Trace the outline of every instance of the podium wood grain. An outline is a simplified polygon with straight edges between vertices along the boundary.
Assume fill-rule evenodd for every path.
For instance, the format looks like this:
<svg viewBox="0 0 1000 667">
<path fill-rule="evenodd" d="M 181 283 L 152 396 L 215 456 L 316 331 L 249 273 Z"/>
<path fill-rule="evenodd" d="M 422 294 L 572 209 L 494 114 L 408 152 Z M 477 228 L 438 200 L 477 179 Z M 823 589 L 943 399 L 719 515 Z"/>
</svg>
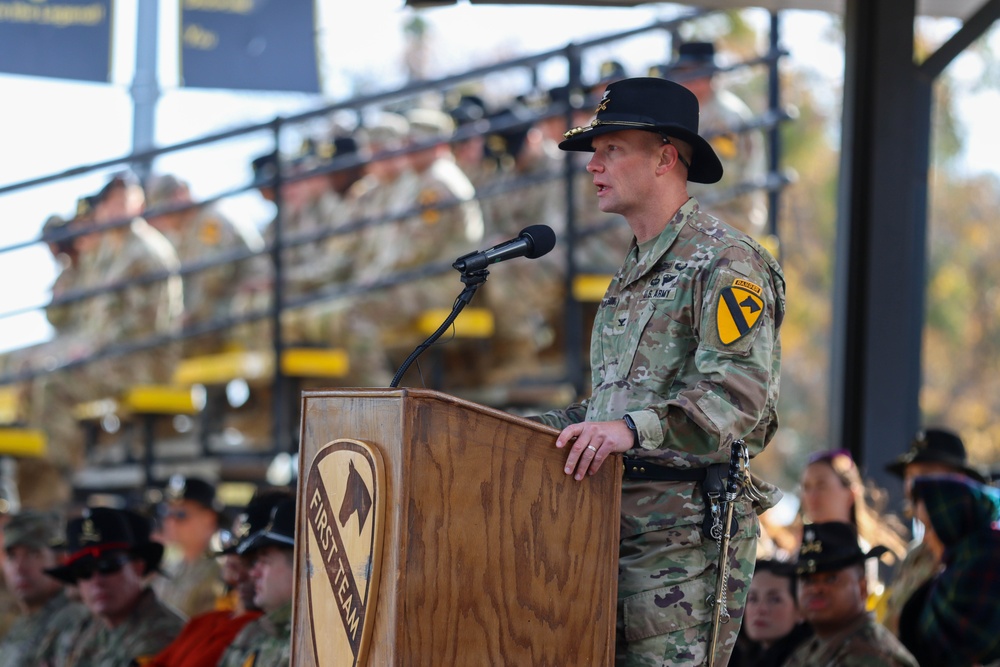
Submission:
<svg viewBox="0 0 1000 667">
<path fill-rule="evenodd" d="M 399 389 L 343 389 L 303 393 L 300 480 L 305 478 L 311 462 L 330 441 L 347 438 L 365 442 L 380 452 L 385 465 L 384 506 L 384 542 L 378 588 L 369 598 L 374 610 L 371 644 L 361 664 L 375 666 L 609 665 L 613 664 L 621 463 L 610 459 L 598 474 L 579 483 L 562 473 L 566 454 L 553 446 L 557 431 L 521 418 L 432 391 Z M 304 548 L 297 551 L 292 664 L 311 667 L 317 665 L 312 645 L 340 628 L 329 626 L 341 622 L 335 609 L 310 610 L 306 576 L 317 564 L 307 564 Z M 306 544 L 304 484 L 300 483 L 297 545 Z M 354 665 L 354 655 L 346 654 L 342 664 Z"/>
</svg>

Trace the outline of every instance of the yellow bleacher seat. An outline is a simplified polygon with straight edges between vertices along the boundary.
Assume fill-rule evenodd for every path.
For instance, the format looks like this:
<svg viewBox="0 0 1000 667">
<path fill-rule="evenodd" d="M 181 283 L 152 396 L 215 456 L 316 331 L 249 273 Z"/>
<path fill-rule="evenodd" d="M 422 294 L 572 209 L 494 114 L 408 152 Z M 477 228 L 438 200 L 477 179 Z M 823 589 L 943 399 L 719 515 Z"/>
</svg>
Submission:
<svg viewBox="0 0 1000 667">
<path fill-rule="evenodd" d="M 198 384 L 211 385 L 225 384 L 236 379 L 255 381 L 272 378 L 274 370 L 273 351 L 231 351 L 222 353 L 188 358 L 181 361 L 174 373 L 173 380 L 175 384 L 184 385 Z M 336 348 L 288 348 L 282 352 L 282 371 L 290 377 L 309 377 L 326 378 L 343 377 L 349 370 L 349 360 L 346 351 Z"/>
<path fill-rule="evenodd" d="M 113 415 L 122 416 L 123 413 L 152 415 L 157 414 L 173 415 L 182 414 L 196 414 L 199 410 L 195 403 L 190 387 L 166 385 L 137 385 L 127 389 L 119 399 L 111 398 L 101 399 L 78 404 L 73 407 L 72 414 L 79 421 L 89 421 L 94 422 Z"/>
<path fill-rule="evenodd" d="M 494 334 L 494 319 L 493 314 L 490 310 L 481 308 L 465 308 L 454 321 L 455 335 L 460 338 L 488 338 Z M 423 336 L 428 336 L 438 329 L 439 327 L 451 313 L 451 309 L 434 309 L 423 312 L 417 321 L 417 329 Z"/>
<path fill-rule="evenodd" d="M 298 377 L 333 378 L 345 376 L 349 369 L 349 359 L 345 350 L 334 348 L 329 349 L 317 348 L 291 348 L 283 351 L 282 360 L 282 370 L 287 376 Z"/>
<path fill-rule="evenodd" d="M 199 411 L 196 406 L 189 387 L 164 385 L 138 385 L 129 388 L 124 394 L 121 400 L 121 406 L 133 414 L 194 414 Z"/>
<path fill-rule="evenodd" d="M 47 440 L 45 434 L 40 430 L 20 428 L 0 428 L 0 455 L 23 457 L 41 457 L 45 455 L 47 448 Z"/>
<path fill-rule="evenodd" d="M 213 385 L 224 384 L 235 379 L 255 380 L 268 377 L 273 370 L 273 354 L 265 352 L 239 351 L 230 351 L 221 353 L 205 355 L 184 359 L 178 365 L 172 378 L 174 383 L 182 385 L 198 384 Z"/>
<path fill-rule="evenodd" d="M 578 302 L 593 303 L 600 302 L 603 298 L 613 277 L 611 274 L 580 274 L 575 277 L 573 283 L 573 296 Z"/>
<path fill-rule="evenodd" d="M 0 387 L 0 424 L 13 424 L 18 422 L 21 416 L 20 393 L 17 386 L 10 385 Z"/>
</svg>

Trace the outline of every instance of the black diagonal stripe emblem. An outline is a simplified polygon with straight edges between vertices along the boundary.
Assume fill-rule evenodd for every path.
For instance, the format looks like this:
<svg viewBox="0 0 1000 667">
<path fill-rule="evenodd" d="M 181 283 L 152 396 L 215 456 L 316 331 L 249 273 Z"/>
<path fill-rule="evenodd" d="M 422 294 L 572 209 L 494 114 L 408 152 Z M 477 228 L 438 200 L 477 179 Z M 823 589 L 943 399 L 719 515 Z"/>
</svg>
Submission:
<svg viewBox="0 0 1000 667">
<path fill-rule="evenodd" d="M 345 631 L 355 659 L 357 659 L 361 641 L 361 621 L 364 620 L 367 594 L 363 597 L 360 593 L 350 560 L 347 555 L 342 537 L 334 519 L 335 516 L 317 467 L 313 467 L 307 480 L 308 519 L 314 538 L 320 547 L 324 564 L 337 601 L 337 609 L 342 619 Z"/>
<path fill-rule="evenodd" d="M 741 336 L 749 332 L 750 328 L 744 316 L 741 308 L 731 287 L 727 287 L 723 292 L 722 296 L 729 310 L 735 324 Z"/>
</svg>

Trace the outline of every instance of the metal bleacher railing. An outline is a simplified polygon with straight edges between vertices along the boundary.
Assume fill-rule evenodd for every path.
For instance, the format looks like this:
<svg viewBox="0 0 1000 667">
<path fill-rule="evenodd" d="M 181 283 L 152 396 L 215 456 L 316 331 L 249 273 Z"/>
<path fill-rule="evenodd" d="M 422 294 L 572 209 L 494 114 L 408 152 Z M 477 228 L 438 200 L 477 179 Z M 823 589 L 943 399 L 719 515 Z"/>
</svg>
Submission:
<svg viewBox="0 0 1000 667">
<path fill-rule="evenodd" d="M 150 216 L 214 203 L 269 184 L 276 194 L 273 238 L 261 252 L 222 252 L 207 260 L 182 266 L 179 271 L 182 278 L 224 263 L 245 261 L 258 254 L 269 255 L 273 271 L 272 292 L 269 307 L 189 326 L 178 332 L 119 342 L 81 358 L 62 362 L 56 367 L 35 367 L 0 374 L 0 390 L 42 375 L 120 355 L 153 350 L 176 341 L 226 331 L 254 321 L 270 320 L 272 360 L 281 360 L 288 347 L 282 337 L 281 314 L 324 301 L 355 295 L 428 276 L 452 272 L 450 256 L 412 271 L 388 275 L 376 283 L 361 285 L 351 282 L 326 285 L 304 294 L 289 295 L 285 290 L 283 250 L 386 223 L 427 210 L 419 207 L 391 218 L 355 220 L 347 226 L 291 235 L 282 230 L 281 185 L 286 182 L 353 167 L 364 162 L 358 155 L 339 156 L 311 171 L 291 174 L 284 168 L 277 169 L 269 183 L 252 182 L 186 206 L 163 207 L 148 212 Z M 584 91 L 583 60 L 601 47 L 648 33 L 666 33 L 675 39 L 680 25 L 703 14 L 699 12 L 636 29 L 468 71 L 435 80 L 416 82 L 396 90 L 353 98 L 299 114 L 213 134 L 193 140 L 0 187 L 0 197 L 89 173 L 104 173 L 132 165 L 149 164 L 166 155 L 250 135 L 268 133 L 274 156 L 283 161 L 279 147 L 288 144 L 287 137 L 316 120 L 351 111 L 361 117 L 363 110 L 396 105 L 429 92 L 447 91 L 503 73 L 526 73 L 537 87 L 540 67 L 555 60 L 565 63 L 569 90 Z M 496 197 L 547 181 L 565 191 L 566 230 L 554 252 L 564 253 L 566 264 L 563 371 L 558 379 L 578 394 L 585 392 L 587 367 L 583 305 L 574 295 L 574 281 L 590 272 L 575 259 L 574 249 L 581 239 L 602 230 L 580 227 L 577 220 L 573 162 L 568 155 L 562 172 L 481 187 L 476 196 L 480 199 Z M 768 193 L 771 234 L 776 233 L 780 191 L 789 182 L 780 169 L 779 124 L 790 117 L 780 106 L 778 62 L 785 54 L 780 50 L 778 14 L 772 14 L 770 48 L 763 56 L 727 68 L 767 68 L 769 108 L 752 121 L 730 131 L 762 130 L 768 138 L 769 171 L 764 181 L 740 183 L 718 197 L 732 196 L 757 188 Z M 298 401 L 287 365 L 276 361 L 270 381 L 271 418 L 269 447 L 251 455 L 264 458 L 295 450 L 298 430 L 293 422 Z M 571 128 L 574 111 L 591 103 L 581 94 L 535 111 L 535 120 L 561 116 Z M 122 283 L 72 291 L 54 299 L 50 305 L 72 304 L 103 292 L 124 289 L 129 285 Z M 499 120 L 459 128 L 452 141 L 509 129 Z M 147 439 L 142 461 L 149 482 L 154 461 L 152 428 L 147 423 L 136 437 Z M 65 233 L 65 240 L 92 233 L 103 232 L 129 224 L 130 220 L 121 220 L 85 230 Z M 0 255 L 43 241 L 38 239 L 0 249 Z M 138 281 L 151 282 L 167 279 L 167 273 L 143 275 Z M 200 456 L 211 454 L 202 433 Z M 424 147 L 411 146 L 395 152 L 402 155 Z M 22 314 L 24 310 L 0 313 L 0 318 Z M 434 207 L 444 207 L 455 202 L 437 202 Z M 461 290 L 456 279 L 456 295 Z"/>
</svg>

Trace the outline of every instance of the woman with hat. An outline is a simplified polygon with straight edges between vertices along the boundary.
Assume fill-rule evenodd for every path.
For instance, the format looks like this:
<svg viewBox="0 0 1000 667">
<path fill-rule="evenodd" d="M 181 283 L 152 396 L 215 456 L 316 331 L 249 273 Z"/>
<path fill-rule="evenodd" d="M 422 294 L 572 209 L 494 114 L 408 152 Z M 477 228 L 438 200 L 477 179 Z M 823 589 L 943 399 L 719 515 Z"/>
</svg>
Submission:
<svg viewBox="0 0 1000 667">
<path fill-rule="evenodd" d="M 887 471 L 903 480 L 905 497 L 908 502 L 911 497 L 913 480 L 920 476 L 943 474 L 956 474 L 981 483 L 987 483 L 985 473 L 969 462 L 963 440 L 954 432 L 945 428 L 935 427 L 919 431 L 910 443 L 909 449 L 886 466 Z M 895 572 L 882 603 L 876 610 L 882 623 L 895 634 L 899 635 L 900 614 L 909 599 L 939 568 L 940 560 L 933 550 L 922 539 L 911 546 L 904 559 Z"/>
<path fill-rule="evenodd" d="M 993 663 L 1000 660 L 1000 603 L 1000 579 L 996 576 L 1000 568 L 1000 491 L 963 475 L 946 474 L 914 478 L 912 485 L 912 500 L 916 517 L 924 524 L 926 532 L 924 541 L 940 562 L 940 569 L 910 597 L 903 609 L 900 621 L 900 638 L 914 654 L 920 656 L 922 667 L 960 667 Z"/>
</svg>

